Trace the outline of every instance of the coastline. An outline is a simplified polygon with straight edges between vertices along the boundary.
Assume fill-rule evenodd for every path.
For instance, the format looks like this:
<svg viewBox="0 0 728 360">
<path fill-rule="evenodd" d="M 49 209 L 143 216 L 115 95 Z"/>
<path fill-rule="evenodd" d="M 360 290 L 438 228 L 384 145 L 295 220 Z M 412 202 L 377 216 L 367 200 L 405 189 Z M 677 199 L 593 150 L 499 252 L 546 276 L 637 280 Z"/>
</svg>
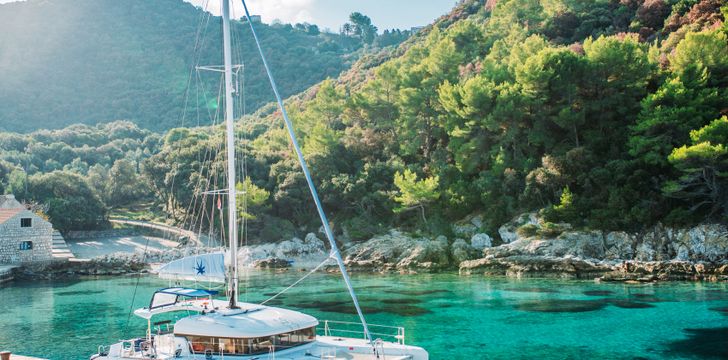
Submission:
<svg viewBox="0 0 728 360">
<path fill-rule="evenodd" d="M 502 276 L 518 278 L 542 278 L 585 279 L 612 282 L 699 281 L 728 281 L 728 227 L 723 224 L 704 224 L 682 229 L 658 225 L 638 233 L 575 230 L 568 224 L 549 224 L 533 212 L 519 216 L 499 228 L 495 237 L 483 232 L 483 223 L 480 217 L 474 216 L 454 224 L 449 238 L 443 235 L 434 237 L 395 229 L 365 241 L 355 242 L 341 235 L 344 260 L 349 272 L 374 274 L 391 273 L 406 274 L 455 272 L 463 276 Z M 11 274 L 18 279 L 50 279 L 89 276 L 126 276 L 131 274 L 152 273 L 156 265 L 187 256 L 216 251 L 220 248 L 200 246 L 195 243 L 185 243 L 176 248 L 153 252 L 113 253 L 81 261 L 60 261 L 18 266 Z M 278 271 L 309 271 L 327 258 L 324 242 L 314 233 L 308 233 L 305 237 L 244 247 L 238 252 L 237 260 L 241 267 Z M 338 272 L 336 265 L 328 264 L 321 271 Z"/>
<path fill-rule="evenodd" d="M 728 282 L 728 261 L 717 264 L 701 262 L 673 261 L 627 261 L 615 264 L 602 263 L 568 257 L 558 258 L 544 256 L 528 257 L 523 255 L 505 258 L 486 258 L 464 261 L 457 267 L 447 267 L 434 270 L 429 268 L 398 270 L 394 267 L 378 268 L 348 267 L 353 274 L 385 275 L 389 274 L 414 275 L 426 273 L 433 274 L 457 274 L 462 277 L 476 276 L 518 278 L 536 278 L 607 282 L 644 283 L 677 281 L 714 282 Z M 5 287 L 15 281 L 88 279 L 131 276 L 153 274 L 153 268 L 159 263 L 146 263 L 126 257 L 122 258 L 106 257 L 82 262 L 60 262 L 42 265 L 18 266 L 13 269 L 12 276 L 0 284 Z M 301 272 L 310 271 L 308 267 L 292 266 L 255 267 L 257 271 L 281 272 Z M 329 266 L 320 271 L 329 273 L 338 273 L 337 266 Z"/>
</svg>

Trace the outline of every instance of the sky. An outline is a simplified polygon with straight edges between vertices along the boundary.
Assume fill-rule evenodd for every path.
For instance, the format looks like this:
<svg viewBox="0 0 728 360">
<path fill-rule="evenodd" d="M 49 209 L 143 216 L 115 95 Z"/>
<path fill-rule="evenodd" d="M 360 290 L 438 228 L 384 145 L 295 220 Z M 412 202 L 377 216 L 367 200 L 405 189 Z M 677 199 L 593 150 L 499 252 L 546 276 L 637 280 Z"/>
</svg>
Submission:
<svg viewBox="0 0 728 360">
<path fill-rule="evenodd" d="M 357 11 L 369 16 L 375 26 L 381 30 L 394 28 L 408 29 L 414 26 L 425 26 L 454 7 L 456 0 L 247 0 L 247 4 L 251 14 L 261 15 L 263 22 L 269 23 L 276 19 L 286 23 L 294 23 L 307 22 L 318 25 L 322 29 L 328 29 L 335 32 L 347 21 L 350 13 Z M 183 0 L 199 6 L 206 4 L 208 9 L 215 14 L 219 14 L 220 0 Z M 234 15 L 242 16 L 242 6 L 239 0 L 233 2 Z M 0 0 L 0 4 L 10 2 L 23 0 Z"/>
<path fill-rule="evenodd" d="M 347 21 L 350 13 L 357 11 L 370 17 L 372 21 L 380 30 L 396 28 L 403 29 L 426 25 L 453 8 L 457 1 L 453 0 L 247 0 L 248 9 L 253 14 L 261 15 L 263 22 L 269 23 L 276 19 L 286 23 L 295 23 L 306 22 L 319 25 L 320 28 L 336 31 Z M 219 14 L 220 0 L 184 0 L 199 6 L 206 4 L 208 9 L 215 14 Z M 233 1 L 233 14 L 240 17 L 243 13 L 242 4 L 238 1 Z"/>
</svg>

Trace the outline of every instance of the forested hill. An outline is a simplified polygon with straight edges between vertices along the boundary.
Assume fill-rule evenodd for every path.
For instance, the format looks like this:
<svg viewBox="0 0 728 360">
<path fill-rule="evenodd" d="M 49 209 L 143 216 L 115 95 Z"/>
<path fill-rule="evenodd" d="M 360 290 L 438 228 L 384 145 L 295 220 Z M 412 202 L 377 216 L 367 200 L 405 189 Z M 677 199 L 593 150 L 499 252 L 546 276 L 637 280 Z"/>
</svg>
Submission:
<svg viewBox="0 0 728 360">
<path fill-rule="evenodd" d="M 566 228 L 561 223 L 588 229 L 635 230 L 659 223 L 678 226 L 707 222 L 728 222 L 728 27 L 724 21 L 728 7 L 719 0 L 468 0 L 393 50 L 365 56 L 335 80 L 326 80 L 286 101 L 323 202 L 337 231 L 354 240 L 366 239 L 395 227 L 455 238 L 450 224 L 472 214 L 482 214 L 482 231 L 497 237 L 497 228 L 522 212 L 539 211 L 548 222 L 542 226 L 551 237 Z M 82 209 L 120 206 L 119 199 L 150 199 L 170 218 L 191 226 L 205 226 L 204 211 L 216 208 L 215 199 L 196 196 L 224 181 L 221 127 L 175 128 L 162 137 L 142 131 L 126 122 L 105 126 L 68 128 L 60 131 L 1 135 L 0 185 L 36 203 L 50 204 L 49 211 L 96 219 L 103 213 Z M 319 228 L 315 209 L 277 111 L 262 111 L 239 122 L 239 152 L 247 154 L 245 181 L 248 209 L 242 209 L 251 239 L 274 241 Z M 80 211 L 57 210 L 75 205 L 49 199 L 46 183 L 83 185 L 100 194 L 97 206 L 76 205 Z M 93 147 L 103 148 L 98 157 Z M 80 217 L 73 224 L 87 223 Z"/>
<path fill-rule="evenodd" d="M 25 132 L 45 128 L 58 128 L 77 123 L 95 124 L 117 120 L 130 120 L 144 128 L 162 130 L 177 126 L 197 125 L 197 117 L 188 116 L 186 121 L 180 120 L 183 111 L 186 90 L 192 64 L 216 65 L 221 63 L 220 20 L 181 0 L 29 0 L 0 5 L 0 130 Z M 258 30 L 284 96 L 295 94 L 328 77 L 334 77 L 351 65 L 351 53 L 361 46 L 361 42 L 351 36 L 322 33 L 314 26 L 269 25 L 259 24 Z M 241 44 L 242 59 L 246 66 L 246 103 L 248 111 L 274 99 L 246 24 L 236 22 L 233 27 L 235 40 Z M 196 76 L 192 76 L 193 93 L 188 102 L 188 113 L 196 114 L 197 97 L 204 98 L 197 90 L 206 88 L 208 99 L 217 97 L 219 78 L 208 73 L 200 76 L 207 86 L 195 86 Z M 195 59 L 195 42 L 200 44 L 199 60 Z"/>
<path fill-rule="evenodd" d="M 678 226 L 706 221 L 728 222 L 728 30 L 724 21 L 728 7 L 718 0 L 486 0 L 463 1 L 454 11 L 401 46 L 397 56 L 375 67 L 356 66 L 336 81 L 325 81 L 289 103 L 289 110 L 301 136 L 304 151 L 312 167 L 326 207 L 332 213 L 338 229 L 359 240 L 397 226 L 447 234 L 453 221 L 474 213 L 484 214 L 483 231 L 496 235 L 495 229 L 516 215 L 528 211 L 541 211 L 548 221 L 595 229 L 637 230 L 660 222 Z M 265 214 L 292 222 L 297 228 L 316 218 L 305 188 L 305 183 L 286 144 L 285 132 L 276 125 L 265 132 L 252 131 L 254 161 L 249 162 L 253 180 L 272 194 Z M 165 145 L 155 163 L 174 162 L 174 148 L 199 143 L 192 134 Z M 263 122 L 280 124 L 278 113 Z"/>
</svg>

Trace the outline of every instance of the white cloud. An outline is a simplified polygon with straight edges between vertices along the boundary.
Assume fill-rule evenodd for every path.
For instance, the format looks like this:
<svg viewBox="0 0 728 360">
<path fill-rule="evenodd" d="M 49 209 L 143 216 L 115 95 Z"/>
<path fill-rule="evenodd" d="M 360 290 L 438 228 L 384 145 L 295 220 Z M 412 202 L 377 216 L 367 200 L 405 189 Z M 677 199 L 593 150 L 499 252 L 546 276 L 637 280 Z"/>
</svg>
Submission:
<svg viewBox="0 0 728 360">
<path fill-rule="evenodd" d="M 316 19 L 312 16 L 310 11 L 315 4 L 316 0 L 248 0 L 246 3 L 251 15 L 261 15 L 264 22 L 269 23 L 276 19 L 286 23 L 296 23 L 307 22 L 314 23 Z M 214 14 L 219 15 L 220 13 L 221 0 L 185 0 L 195 5 L 203 7 Z M 236 0 L 232 2 L 233 16 L 238 18 L 244 15 L 243 7 L 241 2 Z"/>
</svg>

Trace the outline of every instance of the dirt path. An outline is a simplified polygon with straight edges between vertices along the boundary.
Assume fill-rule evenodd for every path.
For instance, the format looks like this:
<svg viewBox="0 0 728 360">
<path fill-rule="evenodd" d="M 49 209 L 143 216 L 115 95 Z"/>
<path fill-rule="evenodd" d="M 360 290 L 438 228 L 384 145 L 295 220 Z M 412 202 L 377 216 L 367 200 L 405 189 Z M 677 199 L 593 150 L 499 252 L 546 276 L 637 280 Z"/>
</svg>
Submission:
<svg viewBox="0 0 728 360">
<path fill-rule="evenodd" d="M 125 219 L 111 219 L 110 222 L 114 224 L 129 226 L 133 226 L 160 231 L 164 234 L 164 237 L 170 237 L 174 236 L 186 238 L 200 246 L 211 245 L 205 236 L 204 240 L 195 232 L 164 224 L 145 221 Z"/>
<path fill-rule="evenodd" d="M 91 239 L 70 240 L 66 243 L 77 259 L 90 259 L 101 256 L 117 253 L 144 253 L 145 251 L 152 252 L 158 252 L 178 247 L 178 242 L 162 238 L 147 236 L 120 236 L 114 237 Z"/>
</svg>

